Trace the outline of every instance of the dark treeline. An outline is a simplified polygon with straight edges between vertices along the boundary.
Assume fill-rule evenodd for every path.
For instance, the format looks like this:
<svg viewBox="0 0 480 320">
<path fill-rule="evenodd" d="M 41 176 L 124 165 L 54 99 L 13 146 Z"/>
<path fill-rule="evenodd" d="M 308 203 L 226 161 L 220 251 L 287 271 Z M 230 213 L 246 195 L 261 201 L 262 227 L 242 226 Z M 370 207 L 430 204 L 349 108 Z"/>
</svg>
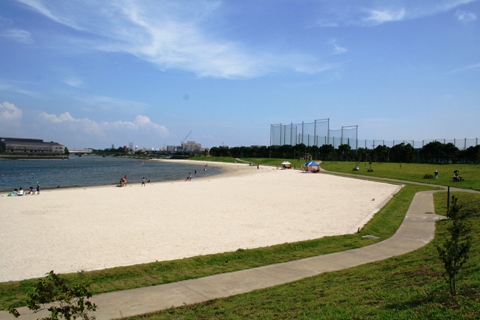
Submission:
<svg viewBox="0 0 480 320">
<path fill-rule="evenodd" d="M 454 144 L 450 143 L 445 144 L 438 142 L 431 142 L 419 149 L 415 149 L 409 144 L 399 144 L 392 147 L 380 145 L 373 149 L 358 148 L 357 150 L 352 150 L 350 146 L 346 144 L 340 145 L 336 150 L 332 145 L 312 146 L 307 146 L 300 144 L 293 146 L 289 145 L 275 146 L 266 146 L 236 147 L 230 148 L 225 146 L 219 147 L 212 147 L 209 152 L 211 156 L 217 156 L 241 158 L 274 158 L 297 159 L 315 159 L 325 161 L 390 162 L 419 163 L 480 163 L 480 144 L 474 147 L 470 147 L 465 150 L 459 150 Z"/>
</svg>

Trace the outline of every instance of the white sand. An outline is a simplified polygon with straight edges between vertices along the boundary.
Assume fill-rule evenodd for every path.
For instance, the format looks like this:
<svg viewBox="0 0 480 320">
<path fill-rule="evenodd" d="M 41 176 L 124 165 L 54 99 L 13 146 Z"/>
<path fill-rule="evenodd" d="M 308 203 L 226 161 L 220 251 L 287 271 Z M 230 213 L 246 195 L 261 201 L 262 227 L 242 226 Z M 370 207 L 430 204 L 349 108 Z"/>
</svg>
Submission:
<svg viewBox="0 0 480 320">
<path fill-rule="evenodd" d="M 269 167 L 255 167 L 237 164 L 221 164 L 228 172 L 216 177 L 208 177 L 187 182 L 183 181 L 147 184 L 144 188 L 139 182 L 123 188 L 111 187 L 98 187 L 46 190 L 35 196 L 11 197 L 2 194 L 0 198 L 0 282 L 40 277 L 50 270 L 60 273 L 92 270 L 166 260 L 259 247 L 356 232 L 363 225 L 399 190 L 401 186 L 353 179 L 324 174 L 302 173 L 296 170 L 279 170 Z"/>
</svg>

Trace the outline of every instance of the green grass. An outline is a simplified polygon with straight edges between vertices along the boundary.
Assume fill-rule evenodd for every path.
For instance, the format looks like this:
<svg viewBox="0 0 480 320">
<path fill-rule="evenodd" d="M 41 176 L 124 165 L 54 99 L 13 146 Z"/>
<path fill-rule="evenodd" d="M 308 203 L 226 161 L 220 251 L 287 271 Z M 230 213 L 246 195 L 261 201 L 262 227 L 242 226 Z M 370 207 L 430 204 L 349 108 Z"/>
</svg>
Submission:
<svg viewBox="0 0 480 320">
<path fill-rule="evenodd" d="M 187 307 L 164 311 L 152 316 L 151 319 L 238 319 L 249 318 L 262 319 L 281 318 L 285 319 L 340 318 L 374 318 L 383 319 L 440 318 L 476 318 L 475 311 L 480 309 L 478 290 L 480 286 L 480 273 L 477 267 L 480 263 L 479 218 L 475 218 L 471 220 L 475 237 L 471 257 L 464 270 L 459 285 L 460 295 L 454 299 L 449 297 L 447 287 L 442 277 L 443 270 L 433 244 L 403 256 L 342 271 L 326 274 L 285 285 Z M 99 293 L 160 284 L 249 268 L 350 249 L 372 244 L 390 237 L 401 223 L 415 193 L 432 188 L 408 183 L 358 234 L 330 237 L 257 249 L 203 256 L 166 262 L 155 262 L 147 264 L 65 275 L 69 282 L 90 282 L 93 293 Z M 364 163 L 359 172 L 352 172 L 355 163 L 333 163 L 323 162 L 322 167 L 327 170 L 359 175 L 372 178 L 389 178 L 441 185 L 452 184 L 446 176 L 448 172 L 458 169 L 466 181 L 454 186 L 479 190 L 480 184 L 474 177 L 480 177 L 480 166 L 443 165 L 440 169 L 433 165 L 403 164 L 372 164 L 373 172 L 367 174 Z M 0 283 L 0 307 L 22 305 L 27 291 L 37 279 L 16 282 Z M 436 212 L 441 213 L 446 211 L 446 192 L 437 192 L 435 196 Z M 246 161 L 268 165 L 276 166 L 286 159 L 241 159 Z M 456 192 L 461 202 L 479 201 L 478 195 Z M 435 242 L 439 240 L 445 232 L 446 222 L 439 222 Z M 423 179 L 423 175 L 436 170 L 440 171 L 439 180 Z M 380 239 L 361 239 L 366 234 L 377 235 Z M 213 161 L 219 159 L 208 157 L 197 157 L 201 161 Z M 288 160 L 298 168 L 304 161 Z M 221 158 L 222 161 L 233 162 L 234 158 Z"/>
<path fill-rule="evenodd" d="M 469 260 L 459 275 L 458 282 L 459 295 L 453 298 L 449 295 L 447 286 L 443 277 L 444 269 L 438 257 L 435 246 L 445 234 L 448 221 L 442 221 L 437 224 L 436 239 L 426 246 L 414 252 L 382 261 L 340 271 L 320 275 L 291 283 L 231 297 L 163 311 L 142 317 L 134 317 L 129 319 L 148 319 L 152 320 L 167 319 L 478 319 L 480 306 L 480 217 L 471 220 L 474 247 Z"/>
<path fill-rule="evenodd" d="M 480 165 L 450 164 L 443 165 L 408 163 L 371 163 L 372 172 L 366 171 L 371 168 L 369 163 L 359 163 L 360 171 L 352 171 L 356 164 L 355 162 L 322 162 L 322 168 L 330 171 L 337 172 L 347 173 L 360 176 L 386 178 L 394 179 L 445 186 L 448 186 L 465 189 L 470 189 L 480 191 Z M 457 169 L 460 171 L 460 175 L 466 180 L 461 182 L 453 182 L 453 171 Z M 428 174 L 433 176 L 436 169 L 439 172 L 438 179 L 425 179 L 424 176 Z"/>
</svg>

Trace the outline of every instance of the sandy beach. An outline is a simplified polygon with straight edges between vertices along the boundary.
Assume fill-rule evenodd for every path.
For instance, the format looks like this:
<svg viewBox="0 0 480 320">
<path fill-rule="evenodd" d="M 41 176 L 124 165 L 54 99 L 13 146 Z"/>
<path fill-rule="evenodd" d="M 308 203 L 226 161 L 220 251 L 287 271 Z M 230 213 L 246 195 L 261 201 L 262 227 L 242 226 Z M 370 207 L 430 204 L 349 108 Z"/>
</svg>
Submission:
<svg viewBox="0 0 480 320">
<path fill-rule="evenodd" d="M 297 170 L 280 170 L 270 167 L 257 167 L 244 164 L 212 163 L 208 165 L 221 166 L 226 172 L 218 176 L 176 182 L 150 183 L 142 188 L 141 183 L 129 184 L 121 189 L 113 186 L 43 190 L 40 195 L 17 197 L 7 197 L 5 192 L 0 197 L 0 282 L 44 276 L 50 270 L 60 273 L 86 271 L 223 252 L 254 248 L 318 238 L 326 236 L 353 233 L 367 222 L 401 187 L 397 185 L 360 180 L 324 174 L 303 173 Z"/>
</svg>

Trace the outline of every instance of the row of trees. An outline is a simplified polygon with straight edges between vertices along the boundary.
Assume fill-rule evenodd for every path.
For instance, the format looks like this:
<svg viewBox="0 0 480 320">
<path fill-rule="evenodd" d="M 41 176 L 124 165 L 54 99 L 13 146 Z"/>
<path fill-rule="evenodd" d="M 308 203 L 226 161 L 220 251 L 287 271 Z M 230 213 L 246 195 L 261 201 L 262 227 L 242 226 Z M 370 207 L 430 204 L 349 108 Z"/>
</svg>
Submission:
<svg viewBox="0 0 480 320">
<path fill-rule="evenodd" d="M 217 156 L 243 158 L 273 158 L 306 159 L 310 157 L 320 160 L 340 161 L 375 162 L 399 162 L 410 163 L 414 162 L 427 163 L 480 163 L 480 145 L 470 147 L 465 150 L 459 150 L 454 144 L 450 143 L 445 144 L 438 142 L 431 142 L 419 149 L 415 149 L 409 144 L 402 143 L 391 147 L 380 145 L 373 149 L 358 148 L 357 150 L 352 150 L 350 146 L 346 144 L 341 144 L 336 150 L 332 145 L 312 146 L 306 146 L 302 144 L 295 145 L 269 146 L 234 147 L 230 148 L 225 146 L 219 147 L 212 147 L 209 153 L 213 156 Z"/>
</svg>

